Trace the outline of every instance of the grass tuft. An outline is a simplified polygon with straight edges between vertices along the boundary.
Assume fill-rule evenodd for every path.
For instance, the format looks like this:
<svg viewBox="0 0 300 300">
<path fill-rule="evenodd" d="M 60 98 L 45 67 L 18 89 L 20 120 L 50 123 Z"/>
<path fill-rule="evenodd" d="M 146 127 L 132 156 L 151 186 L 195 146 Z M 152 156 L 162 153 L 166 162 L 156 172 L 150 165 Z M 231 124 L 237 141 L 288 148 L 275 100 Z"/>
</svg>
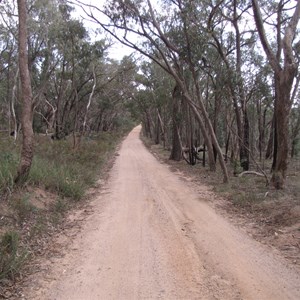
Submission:
<svg viewBox="0 0 300 300">
<path fill-rule="evenodd" d="M 5 234 L 0 239 L 0 282 L 6 279 L 13 279 L 18 272 L 28 256 L 24 246 L 20 247 L 20 244 L 32 249 L 32 245 L 39 247 L 38 239 L 42 238 L 45 234 L 60 224 L 67 210 L 74 205 L 74 201 L 82 199 L 87 189 L 94 184 L 102 171 L 101 167 L 111 156 L 124 133 L 105 132 L 97 135 L 82 138 L 80 143 L 74 150 L 72 138 L 64 140 L 53 141 L 48 136 L 36 135 L 35 140 L 34 157 L 28 179 L 25 185 L 14 187 L 14 180 L 19 162 L 20 152 L 20 139 L 16 143 L 8 137 L 1 137 L 0 142 L 1 149 L 0 156 L 0 198 L 7 201 L 0 201 L 1 206 L 0 219 L 7 229 Z M 36 201 L 35 190 L 48 190 L 55 200 L 54 202 L 45 201 L 45 205 L 39 208 L 35 206 Z M 40 197 L 47 197 L 47 192 Z M 26 223 L 26 229 L 22 228 Z"/>
<path fill-rule="evenodd" d="M 84 195 L 86 189 L 95 183 L 97 175 L 103 164 L 109 157 L 109 153 L 113 151 L 120 137 L 110 133 L 103 133 L 100 135 L 83 138 L 80 145 L 74 150 L 72 147 L 72 142 L 68 140 L 50 142 L 46 137 L 39 137 L 37 140 L 36 151 L 29 177 L 29 183 L 37 186 L 41 186 L 50 191 L 56 192 L 62 197 L 70 198 L 76 201 L 80 200 Z"/>
<path fill-rule="evenodd" d="M 0 280 L 5 278 L 9 278 L 13 279 L 18 272 L 20 268 L 23 264 L 28 256 L 27 252 L 19 248 L 19 234 L 14 231 L 9 231 L 4 234 L 1 239 L 0 244 Z"/>
<path fill-rule="evenodd" d="M 2 193 L 6 191 L 7 190 L 12 190 L 14 186 L 14 176 L 16 173 L 18 161 L 18 157 L 17 157 L 16 153 L 8 152 L 9 151 L 5 151 L 1 153 L 0 154 L 0 194 L 2 191 Z"/>
<path fill-rule="evenodd" d="M 19 198 L 15 199 L 12 200 L 12 206 L 18 217 L 19 222 L 21 222 L 28 218 L 32 213 L 36 212 L 37 208 L 30 203 L 30 194 L 27 193 L 25 194 Z"/>
<path fill-rule="evenodd" d="M 67 163 L 61 164 L 54 161 L 51 162 L 46 158 L 38 156 L 34 158 L 29 177 L 29 183 L 34 185 L 41 186 L 48 190 L 55 192 L 64 197 L 68 197 L 76 200 L 80 200 L 84 194 L 84 191 L 86 187 L 84 180 L 82 181 L 80 174 L 80 170 L 68 165 Z"/>
</svg>

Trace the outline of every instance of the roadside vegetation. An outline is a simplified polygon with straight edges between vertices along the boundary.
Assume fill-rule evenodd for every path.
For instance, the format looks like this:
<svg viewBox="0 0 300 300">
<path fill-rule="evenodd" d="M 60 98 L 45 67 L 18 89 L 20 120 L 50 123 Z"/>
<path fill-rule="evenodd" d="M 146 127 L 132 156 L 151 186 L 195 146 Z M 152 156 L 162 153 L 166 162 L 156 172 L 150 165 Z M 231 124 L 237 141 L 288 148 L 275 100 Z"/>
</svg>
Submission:
<svg viewBox="0 0 300 300">
<path fill-rule="evenodd" d="M 33 257 L 37 255 L 46 247 L 50 236 L 62 226 L 66 212 L 75 207 L 82 204 L 82 199 L 86 200 L 85 195 L 87 189 L 94 186 L 104 171 L 104 167 L 112 158 L 117 146 L 133 125 L 133 122 L 130 126 L 111 132 L 104 132 L 83 137 L 79 146 L 74 150 L 72 137 L 54 142 L 49 136 L 35 134 L 35 155 L 27 182 L 21 186 L 14 185 L 14 177 L 17 171 L 19 156 L 19 143 L 15 144 L 13 137 L 1 136 L 1 146 L 0 164 L 0 280 L 3 284 L 19 278 L 26 269 L 22 268 Z M 0 289 L 0 297 L 5 291 Z"/>
<path fill-rule="evenodd" d="M 95 184 L 121 138 L 133 127 L 134 122 L 130 110 L 130 96 L 134 90 L 137 66 L 133 57 L 123 57 L 118 60 L 109 59 L 108 53 L 111 43 L 103 34 L 96 40 L 90 38 L 90 32 L 83 22 L 73 16 L 74 8 L 66 1 L 47 0 L 43 1 L 34 1 L 18 0 L 17 4 L 6 0 L 0 3 L 1 20 L 0 25 L 0 155 L 0 297 L 8 297 L 2 286 L 9 287 L 12 281 L 23 276 L 25 270 L 20 267 L 46 249 L 52 234 L 62 226 L 65 213 L 85 199 L 86 191 Z"/>
<path fill-rule="evenodd" d="M 80 1 L 52 0 L 17 0 L 17 5 L 9 0 L 1 0 L 0 5 L 0 191 L 0 278 L 15 278 L 20 265 L 33 253 L 32 237 L 54 228 L 66 210 L 84 197 L 86 189 L 94 184 L 99 171 L 120 138 L 134 122 L 141 123 L 145 137 L 162 149 L 170 164 L 181 166 L 195 177 L 213 185 L 215 190 L 230 199 L 231 209 L 238 209 L 248 215 L 263 216 L 258 226 L 264 228 L 275 220 L 295 227 L 288 234 L 298 236 L 300 226 L 296 221 L 299 208 L 300 98 L 300 44 L 299 39 L 300 1 L 233 1 L 229 0 L 213 1 L 138 1 L 106 0 L 104 6 L 84 4 Z M 134 51 L 131 55 L 113 59 L 108 56 L 113 43 L 111 37 Z M 75 16 L 75 8 L 98 28 L 92 31 L 85 22 Z M 299 237 L 286 243 L 299 249 Z M 280 240 L 281 234 L 273 229 L 273 236 Z"/>
</svg>

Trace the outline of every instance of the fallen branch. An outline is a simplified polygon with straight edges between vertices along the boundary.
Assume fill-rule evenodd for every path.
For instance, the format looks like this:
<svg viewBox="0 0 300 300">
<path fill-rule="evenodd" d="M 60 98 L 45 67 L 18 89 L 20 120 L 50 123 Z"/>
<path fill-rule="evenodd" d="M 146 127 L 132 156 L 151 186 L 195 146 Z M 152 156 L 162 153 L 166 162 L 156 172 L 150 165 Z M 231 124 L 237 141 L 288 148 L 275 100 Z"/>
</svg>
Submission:
<svg viewBox="0 0 300 300">
<path fill-rule="evenodd" d="M 239 177 L 242 177 L 244 175 L 255 175 L 260 177 L 264 177 L 266 181 L 266 186 L 269 186 L 269 180 L 265 173 L 261 173 L 254 171 L 245 171 L 241 173 L 237 176 Z"/>
<path fill-rule="evenodd" d="M 242 177 L 244 175 L 248 175 L 248 174 L 252 175 L 256 175 L 261 177 L 265 177 L 265 175 L 261 173 L 253 171 L 245 171 L 241 173 L 237 176 L 240 177 Z"/>
</svg>

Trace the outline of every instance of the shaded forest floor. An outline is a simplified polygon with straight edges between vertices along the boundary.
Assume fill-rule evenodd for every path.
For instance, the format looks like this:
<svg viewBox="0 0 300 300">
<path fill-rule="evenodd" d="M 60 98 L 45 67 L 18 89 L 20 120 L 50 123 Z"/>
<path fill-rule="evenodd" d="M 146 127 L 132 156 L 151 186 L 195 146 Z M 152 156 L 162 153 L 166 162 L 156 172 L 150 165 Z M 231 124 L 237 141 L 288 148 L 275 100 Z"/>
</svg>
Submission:
<svg viewBox="0 0 300 300">
<path fill-rule="evenodd" d="M 228 162 L 228 168 L 231 176 L 229 185 L 223 184 L 221 170 L 219 170 L 215 173 L 210 172 L 207 168 L 203 168 L 201 162 L 193 166 L 187 164 L 184 160 L 177 162 L 169 160 L 170 152 L 166 150 L 160 145 L 153 145 L 150 141 L 143 139 L 145 144 L 156 157 L 161 161 L 169 165 L 172 171 L 175 172 L 185 180 L 189 184 L 193 184 L 197 185 L 204 184 L 210 187 L 212 197 L 207 201 L 219 211 L 227 216 L 233 223 L 242 228 L 251 236 L 255 239 L 276 249 L 292 264 L 300 268 L 300 160 L 295 160 L 290 162 L 285 190 L 276 190 L 271 187 L 267 187 L 264 178 L 253 175 L 246 175 L 242 177 L 237 177 L 233 176 L 233 169 Z"/>
</svg>

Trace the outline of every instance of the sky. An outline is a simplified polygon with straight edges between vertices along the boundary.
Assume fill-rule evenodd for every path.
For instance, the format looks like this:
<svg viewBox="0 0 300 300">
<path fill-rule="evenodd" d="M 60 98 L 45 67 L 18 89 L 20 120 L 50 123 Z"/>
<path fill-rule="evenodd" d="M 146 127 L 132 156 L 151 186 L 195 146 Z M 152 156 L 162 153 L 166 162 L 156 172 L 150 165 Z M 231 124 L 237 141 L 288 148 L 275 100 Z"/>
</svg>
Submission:
<svg viewBox="0 0 300 300">
<path fill-rule="evenodd" d="M 92 40 L 93 39 L 101 39 L 105 37 L 105 35 L 103 34 L 97 34 L 96 37 L 94 33 L 98 28 L 99 30 L 100 26 L 91 21 L 87 20 L 88 18 L 85 13 L 79 6 L 75 6 L 75 11 L 73 14 L 74 17 L 79 19 L 83 21 L 86 28 L 90 31 Z M 109 48 L 108 53 L 108 57 L 112 59 L 118 60 L 120 61 L 125 56 L 130 55 L 133 51 L 133 50 L 123 45 L 117 41 L 113 39 L 111 40 L 115 43 Z M 98 7 L 102 7 L 106 1 L 104 0 L 80 0 L 81 3 L 91 4 Z M 73 0 L 74 3 L 77 0 Z"/>
</svg>

